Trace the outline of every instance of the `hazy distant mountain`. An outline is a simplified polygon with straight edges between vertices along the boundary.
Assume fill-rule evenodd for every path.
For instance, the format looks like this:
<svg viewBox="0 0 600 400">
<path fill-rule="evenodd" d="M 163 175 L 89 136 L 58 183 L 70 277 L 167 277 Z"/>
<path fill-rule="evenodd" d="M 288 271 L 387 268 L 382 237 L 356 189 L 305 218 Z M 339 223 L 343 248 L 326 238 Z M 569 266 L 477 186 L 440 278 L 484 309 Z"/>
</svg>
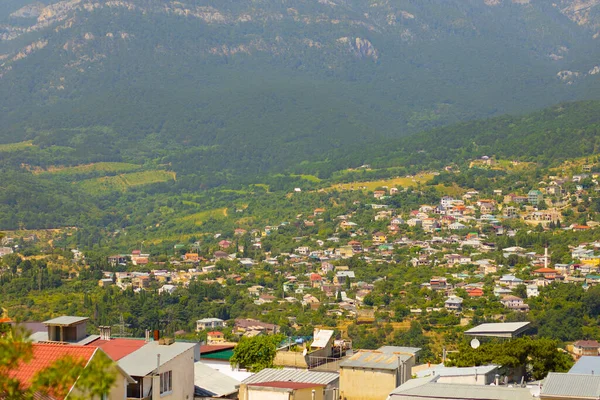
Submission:
<svg viewBox="0 0 600 400">
<path fill-rule="evenodd" d="M 508 112 L 522 112 L 568 100 L 597 97 L 600 73 L 600 0 L 203 0 L 177 1 L 149 0 L 84 0 L 46 1 L 3 0 L 0 4 L 0 142 L 14 142 L 29 138 L 44 146 L 57 145 L 77 150 L 68 157 L 82 156 L 82 160 L 158 157 L 184 170 L 200 168 L 263 171 L 300 162 L 326 154 L 329 149 L 377 141 L 444 124 Z M 81 127 L 109 127 L 100 139 L 98 130 L 81 131 Z M 81 143 L 91 143 L 87 150 L 81 150 Z"/>
</svg>

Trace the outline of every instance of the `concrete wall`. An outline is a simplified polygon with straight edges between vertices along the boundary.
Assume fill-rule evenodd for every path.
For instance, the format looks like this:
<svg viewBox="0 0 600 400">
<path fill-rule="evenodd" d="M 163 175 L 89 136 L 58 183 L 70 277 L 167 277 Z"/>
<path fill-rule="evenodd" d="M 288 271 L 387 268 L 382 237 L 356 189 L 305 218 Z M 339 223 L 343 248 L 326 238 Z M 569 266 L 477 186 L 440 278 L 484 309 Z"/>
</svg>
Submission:
<svg viewBox="0 0 600 400">
<path fill-rule="evenodd" d="M 376 370 L 348 368 L 341 368 L 340 373 L 340 396 L 341 400 L 379 400 L 386 399 L 390 392 L 397 387 L 397 370 Z M 407 370 L 410 371 L 410 366 Z"/>
<path fill-rule="evenodd" d="M 188 350 L 184 353 L 167 362 L 160 367 L 160 373 L 172 370 L 172 391 L 161 396 L 160 393 L 160 376 L 153 377 L 153 399 L 168 400 L 193 400 L 194 396 L 194 348 Z"/>
<path fill-rule="evenodd" d="M 278 351 L 275 356 L 274 363 L 275 366 L 285 367 L 308 368 L 307 357 L 302 354 L 302 352 Z"/>
<path fill-rule="evenodd" d="M 315 388 L 309 388 L 294 390 L 280 388 L 258 387 L 253 387 L 247 388 L 246 385 L 242 385 L 245 389 L 240 388 L 240 394 L 239 399 L 242 400 L 312 400 L 312 390 L 315 389 L 315 396 L 314 400 L 325 400 L 323 387 L 316 386 Z"/>
</svg>

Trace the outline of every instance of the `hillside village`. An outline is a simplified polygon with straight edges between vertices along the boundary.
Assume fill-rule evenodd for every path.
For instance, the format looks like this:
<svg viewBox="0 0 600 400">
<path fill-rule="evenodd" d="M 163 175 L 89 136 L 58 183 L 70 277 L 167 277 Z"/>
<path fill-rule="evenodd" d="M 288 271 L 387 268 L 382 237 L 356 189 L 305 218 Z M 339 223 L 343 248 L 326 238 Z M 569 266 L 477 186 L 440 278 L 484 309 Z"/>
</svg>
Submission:
<svg viewBox="0 0 600 400">
<path fill-rule="evenodd" d="M 600 365 L 600 305 L 600 292 L 595 288 L 600 281 L 600 241 L 595 208 L 600 190 L 594 166 L 583 166 L 583 171 L 566 176 L 548 176 L 533 185 L 511 189 L 506 182 L 482 190 L 468 189 L 452 194 L 436 192 L 424 187 L 381 186 L 373 190 L 357 189 L 344 192 L 295 190 L 284 195 L 293 204 L 288 213 L 296 217 L 267 225 L 242 223 L 227 230 L 206 232 L 201 239 L 173 243 L 170 254 L 156 253 L 153 244 L 141 242 L 138 249 L 91 258 L 87 251 L 74 249 L 44 257 L 43 241 L 34 235 L 15 238 L 8 232 L 2 240 L 3 283 L 32 280 L 32 289 L 54 289 L 88 281 L 80 303 L 67 310 L 59 305 L 38 315 L 52 315 L 42 324 L 32 324 L 36 315 L 9 304 L 3 322 L 24 321 L 30 325 L 36 353 L 50 352 L 54 358 L 79 346 L 98 348 L 119 364 L 127 393 L 116 391 L 108 398 L 242 398 L 346 399 L 441 398 L 440 393 L 455 389 L 456 399 L 517 399 L 592 398 L 578 389 L 580 380 L 591 384 Z M 278 338 L 272 366 L 258 371 L 229 363 L 240 342 L 265 337 Z M 466 359 L 473 337 L 489 349 L 511 340 L 533 340 L 521 365 L 477 355 L 475 359 Z M 535 364 L 538 342 L 557 355 L 547 356 L 546 367 Z M 488 157 L 471 163 L 472 169 L 493 167 Z M 69 267 L 58 272 L 49 267 L 68 258 Z M 157 353 L 169 355 L 154 368 Z M 237 209 L 241 215 L 250 213 L 250 207 Z M 148 369 L 135 366 L 147 362 Z"/>
</svg>

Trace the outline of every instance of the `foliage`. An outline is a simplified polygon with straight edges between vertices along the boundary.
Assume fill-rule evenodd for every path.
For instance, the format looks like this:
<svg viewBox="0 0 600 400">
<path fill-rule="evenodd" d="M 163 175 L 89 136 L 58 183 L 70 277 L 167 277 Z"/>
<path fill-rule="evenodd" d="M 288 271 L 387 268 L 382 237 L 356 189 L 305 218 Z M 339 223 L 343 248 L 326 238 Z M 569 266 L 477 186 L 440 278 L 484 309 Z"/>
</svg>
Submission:
<svg viewBox="0 0 600 400">
<path fill-rule="evenodd" d="M 501 341 L 496 340 L 485 342 L 478 348 L 474 349 L 465 341 L 459 346 L 459 352 L 450 355 L 446 365 L 460 367 L 496 364 L 512 368 L 527 366 L 527 371 L 531 378 L 535 380 L 543 379 L 550 372 L 567 372 L 573 364 L 572 357 L 559 348 L 560 342 L 544 338 L 536 339 L 529 337 L 523 337 L 516 339 Z"/>
<path fill-rule="evenodd" d="M 246 368 L 251 372 L 257 372 L 266 368 L 272 368 L 278 345 L 284 340 L 284 335 L 260 335 L 251 338 L 243 337 L 234 349 L 233 354 L 230 360 L 232 366 L 241 366 Z"/>
</svg>

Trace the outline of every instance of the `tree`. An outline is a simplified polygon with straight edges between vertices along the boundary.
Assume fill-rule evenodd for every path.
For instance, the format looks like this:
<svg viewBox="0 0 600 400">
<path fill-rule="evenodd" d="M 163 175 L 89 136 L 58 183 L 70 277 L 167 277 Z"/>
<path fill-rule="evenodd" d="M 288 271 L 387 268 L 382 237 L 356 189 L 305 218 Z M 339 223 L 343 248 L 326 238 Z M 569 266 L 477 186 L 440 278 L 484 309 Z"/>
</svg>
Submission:
<svg viewBox="0 0 600 400">
<path fill-rule="evenodd" d="M 32 345 L 28 338 L 29 333 L 17 326 L 0 335 L 0 398 L 7 400 L 30 400 L 50 393 L 61 398 L 67 395 L 75 383 L 77 388 L 69 395 L 70 399 L 80 400 L 98 397 L 109 393 L 116 380 L 117 372 L 116 363 L 101 351 L 86 365 L 83 361 L 67 356 L 60 358 L 52 364 L 36 373 L 30 382 L 22 382 L 11 373 L 19 368 L 24 363 L 30 362 L 34 355 Z"/>
<path fill-rule="evenodd" d="M 278 345 L 284 340 L 284 335 L 276 335 L 264 336 L 262 335 L 251 338 L 243 337 L 233 351 L 233 355 L 230 360 L 231 365 L 244 367 L 251 372 L 258 372 L 263 369 L 273 367 L 273 363 L 277 350 Z"/>
</svg>

